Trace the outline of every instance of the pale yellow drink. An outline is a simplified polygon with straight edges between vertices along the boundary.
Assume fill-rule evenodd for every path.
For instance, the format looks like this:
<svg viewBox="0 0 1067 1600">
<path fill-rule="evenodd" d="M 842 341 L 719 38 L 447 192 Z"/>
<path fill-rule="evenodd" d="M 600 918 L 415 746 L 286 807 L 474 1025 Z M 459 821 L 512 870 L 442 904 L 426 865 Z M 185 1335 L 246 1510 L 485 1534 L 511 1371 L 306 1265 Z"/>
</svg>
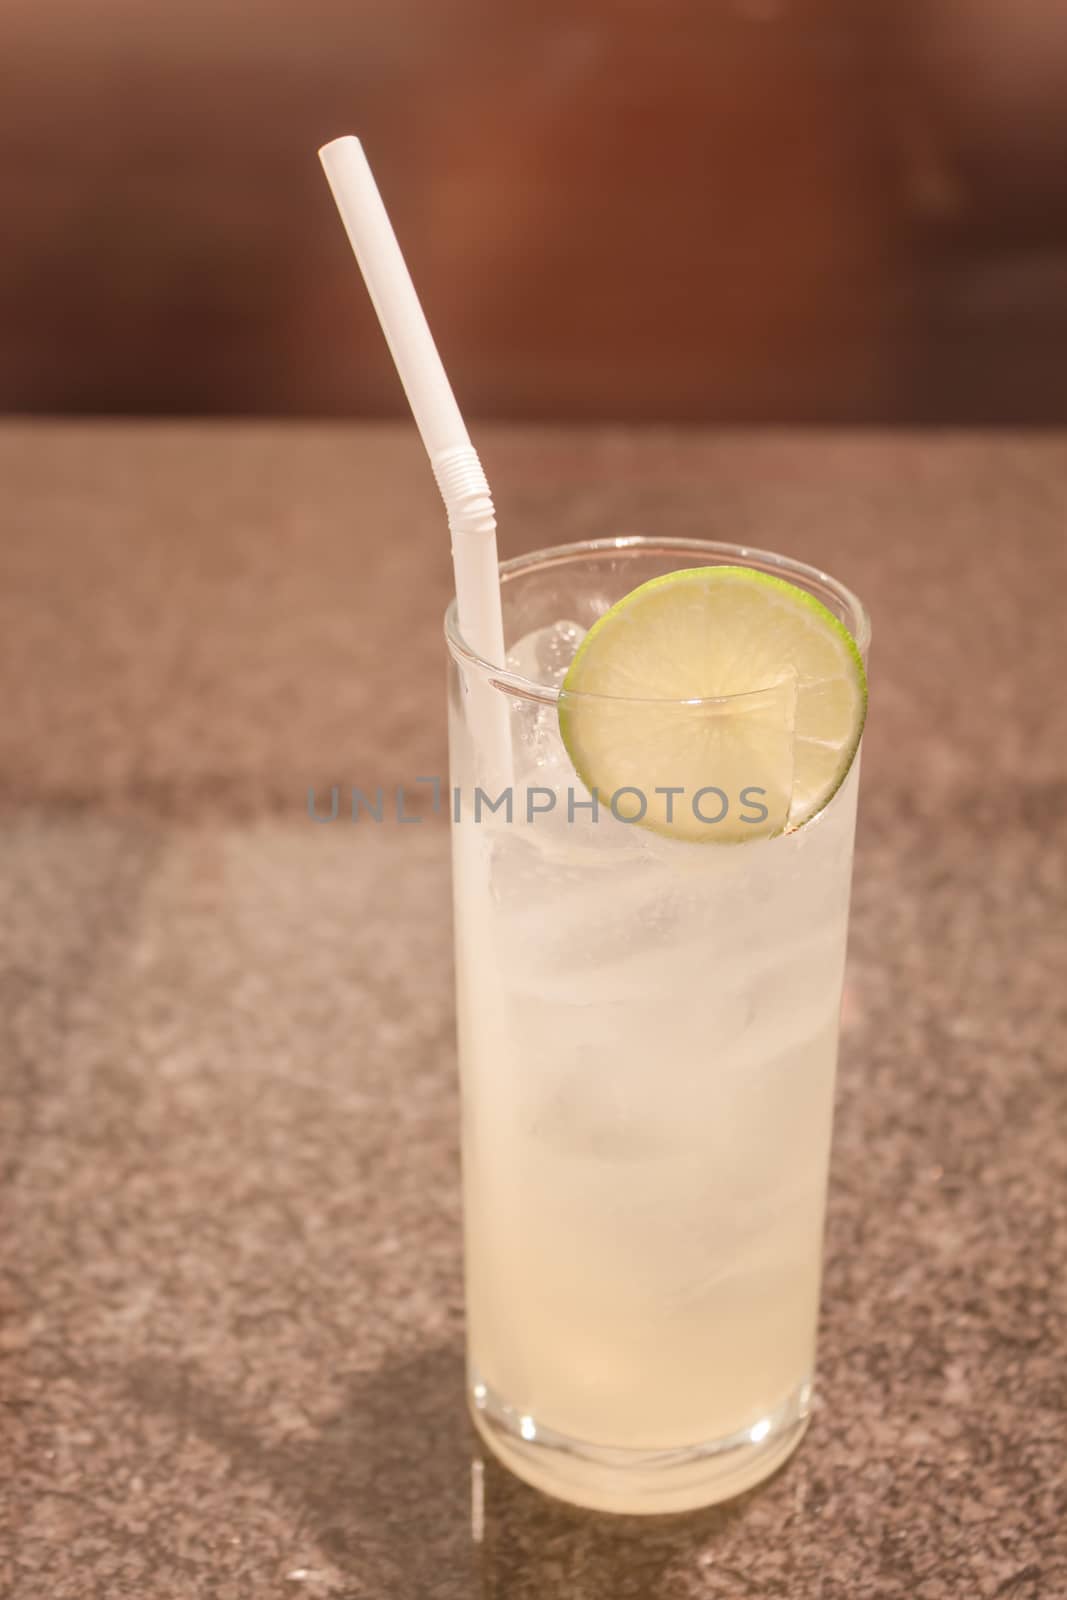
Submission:
<svg viewBox="0 0 1067 1600">
<path fill-rule="evenodd" d="M 549 705 L 512 694 L 516 757 L 512 819 L 473 805 L 480 777 L 477 734 L 467 724 L 460 665 L 452 698 L 452 782 L 461 797 L 453 834 L 470 1380 L 474 1415 L 491 1447 L 527 1479 L 576 1502 L 619 1510 L 672 1510 L 725 1497 L 760 1479 L 797 1444 L 808 1414 L 814 1369 L 823 1226 L 859 761 L 829 805 L 802 828 L 739 846 L 691 844 L 579 808 L 568 817 L 568 795 L 584 797 Z M 511 659 L 535 673 L 537 650 L 564 664 L 574 637 L 541 635 Z M 531 783 L 541 792 L 528 820 L 523 795 Z"/>
</svg>

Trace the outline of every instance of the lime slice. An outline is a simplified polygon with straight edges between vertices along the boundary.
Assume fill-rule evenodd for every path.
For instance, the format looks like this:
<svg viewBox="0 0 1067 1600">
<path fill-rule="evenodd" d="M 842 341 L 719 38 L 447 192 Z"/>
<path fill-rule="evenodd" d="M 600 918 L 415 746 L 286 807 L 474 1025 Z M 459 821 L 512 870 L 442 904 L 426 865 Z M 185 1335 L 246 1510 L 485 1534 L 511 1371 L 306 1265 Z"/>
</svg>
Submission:
<svg viewBox="0 0 1067 1600">
<path fill-rule="evenodd" d="M 620 817 L 676 838 L 734 842 L 801 826 L 825 806 L 849 772 L 862 733 L 867 699 L 865 668 L 854 640 L 842 623 L 814 597 L 784 579 L 739 566 L 717 566 L 672 572 L 638 587 L 603 615 L 581 641 L 560 691 L 559 722 L 562 739 L 582 782 Z"/>
</svg>

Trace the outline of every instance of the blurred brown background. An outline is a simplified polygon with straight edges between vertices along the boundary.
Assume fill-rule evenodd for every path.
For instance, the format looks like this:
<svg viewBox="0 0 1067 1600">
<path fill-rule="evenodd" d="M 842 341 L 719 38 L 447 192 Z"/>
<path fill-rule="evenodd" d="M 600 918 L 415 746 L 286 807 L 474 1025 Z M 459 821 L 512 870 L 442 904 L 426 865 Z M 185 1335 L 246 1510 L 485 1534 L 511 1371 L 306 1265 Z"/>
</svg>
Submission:
<svg viewBox="0 0 1067 1600">
<path fill-rule="evenodd" d="M 1062 0 L 300 0 L 96 0 L 4 0 L 0 52 L 0 410 L 32 412 L 402 414 L 402 397 L 315 157 L 317 144 L 348 130 L 363 136 L 463 406 L 473 416 L 811 421 L 1067 422 L 1067 7 Z"/>
</svg>

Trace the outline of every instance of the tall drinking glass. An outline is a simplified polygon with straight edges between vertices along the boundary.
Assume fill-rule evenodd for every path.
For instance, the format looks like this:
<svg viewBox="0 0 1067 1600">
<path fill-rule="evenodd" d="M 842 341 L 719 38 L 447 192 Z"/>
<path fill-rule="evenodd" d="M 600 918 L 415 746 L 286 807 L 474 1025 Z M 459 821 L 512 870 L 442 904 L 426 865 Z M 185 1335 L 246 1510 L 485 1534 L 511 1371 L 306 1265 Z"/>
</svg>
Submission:
<svg viewBox="0 0 1067 1600">
<path fill-rule="evenodd" d="M 812 1394 L 824 1216 L 859 760 L 821 812 L 798 829 L 733 845 L 664 837 L 601 805 L 596 819 L 558 734 L 559 683 L 581 632 L 640 583 L 673 570 L 729 563 L 777 575 L 815 595 L 847 627 L 865 656 L 870 632 L 862 605 L 833 578 L 787 558 L 698 541 L 625 538 L 562 547 L 513 559 L 500 569 L 510 670 L 492 668 L 469 650 L 449 609 L 451 794 L 470 1406 L 485 1444 L 520 1477 L 570 1502 L 620 1512 L 676 1511 L 722 1500 L 762 1480 L 794 1450 L 808 1422 Z M 495 695 L 507 704 L 514 756 L 506 775 L 486 733 L 485 703 Z M 713 708 L 689 701 L 664 711 L 698 725 Z M 744 695 L 713 714 L 742 714 Z"/>
</svg>

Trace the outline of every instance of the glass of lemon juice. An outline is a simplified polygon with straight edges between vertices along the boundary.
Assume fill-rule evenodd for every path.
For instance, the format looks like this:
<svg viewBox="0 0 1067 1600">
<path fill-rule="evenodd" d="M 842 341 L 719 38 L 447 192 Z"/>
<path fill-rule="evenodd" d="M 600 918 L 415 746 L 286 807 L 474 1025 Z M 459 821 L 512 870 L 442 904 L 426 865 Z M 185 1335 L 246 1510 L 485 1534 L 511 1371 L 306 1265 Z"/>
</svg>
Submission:
<svg viewBox="0 0 1067 1600">
<path fill-rule="evenodd" d="M 470 1405 L 486 1444 L 521 1477 L 575 1503 L 627 1512 L 680 1510 L 720 1500 L 765 1478 L 799 1442 L 810 1411 L 825 1199 L 869 630 L 861 604 L 827 574 L 771 554 L 704 542 L 611 539 L 523 557 L 498 569 L 493 501 L 359 139 L 347 134 L 318 153 L 406 391 L 448 515 L 458 600 L 448 613 L 457 1003 L 462 1098 Z"/>
<path fill-rule="evenodd" d="M 501 567 L 507 669 L 482 660 L 447 614 L 457 999 L 461 1086 L 470 1409 L 487 1446 L 522 1478 L 573 1503 L 622 1512 L 676 1511 L 721 1501 L 767 1477 L 799 1443 L 810 1414 L 840 1001 L 845 953 L 869 624 L 859 600 L 827 574 L 771 553 L 699 541 L 618 538 L 536 552 Z M 507 707 L 509 769 L 500 769 L 499 719 L 484 714 L 488 700 Z"/>
</svg>

